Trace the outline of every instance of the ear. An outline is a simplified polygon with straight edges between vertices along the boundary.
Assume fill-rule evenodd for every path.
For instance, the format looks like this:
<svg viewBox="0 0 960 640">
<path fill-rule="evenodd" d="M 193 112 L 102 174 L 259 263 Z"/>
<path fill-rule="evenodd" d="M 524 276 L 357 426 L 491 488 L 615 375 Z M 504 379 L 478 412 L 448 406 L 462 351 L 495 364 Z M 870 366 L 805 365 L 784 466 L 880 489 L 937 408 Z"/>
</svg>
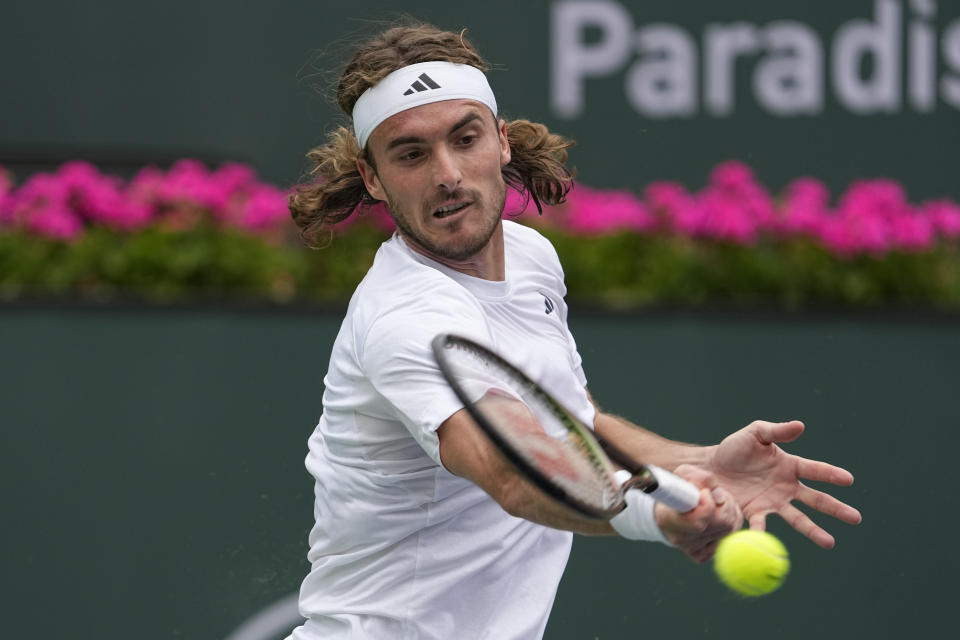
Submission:
<svg viewBox="0 0 960 640">
<path fill-rule="evenodd" d="M 507 137 L 505 120 L 501 119 L 498 122 L 498 131 L 500 143 L 500 163 L 501 167 L 507 166 L 511 159 L 511 151 Z"/>
<path fill-rule="evenodd" d="M 357 159 L 357 168 L 364 182 L 367 191 L 373 199 L 385 201 L 386 197 L 375 168 L 368 162 L 362 154 Z"/>
</svg>

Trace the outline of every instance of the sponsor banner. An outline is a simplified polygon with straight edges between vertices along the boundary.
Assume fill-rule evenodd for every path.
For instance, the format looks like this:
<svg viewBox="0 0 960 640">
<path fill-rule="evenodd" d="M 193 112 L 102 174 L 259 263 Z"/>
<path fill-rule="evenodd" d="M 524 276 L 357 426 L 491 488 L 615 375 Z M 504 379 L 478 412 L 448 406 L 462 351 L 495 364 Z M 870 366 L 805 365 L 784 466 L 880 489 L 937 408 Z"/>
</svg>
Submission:
<svg viewBox="0 0 960 640">
<path fill-rule="evenodd" d="M 857 178 L 890 177 L 903 182 L 912 201 L 934 197 L 960 198 L 955 149 L 960 148 L 960 2 L 944 0 L 860 0 L 797 2 L 782 0 L 677 0 L 655 3 L 632 0 L 497 0 L 456 6 L 434 0 L 412 0 L 403 7 L 406 13 L 449 29 L 464 28 L 494 67 L 489 77 L 504 115 L 534 119 L 578 141 L 570 156 L 583 183 L 594 187 L 642 189 L 650 180 L 669 179 L 700 187 L 711 168 L 728 159 L 744 160 L 775 192 L 799 175 L 823 178 L 835 195 Z M 75 22 L 70 2 L 60 1 L 63 11 L 48 11 L 36 3 L 13 3 L 6 17 L 9 24 L 46 25 L 43 38 L 31 29 L 15 29 L 0 41 L 0 56 L 17 61 L 3 78 L 7 96 L 0 122 L 0 164 L 16 171 L 78 156 L 133 165 L 183 156 L 250 161 L 267 180 L 286 186 L 298 180 L 307 168 L 303 155 L 344 119 L 328 96 L 350 45 L 394 16 L 373 0 L 345 3 L 289 2 L 281 12 L 269 4 L 253 4 L 240 11 L 225 0 L 197 4 L 171 0 L 169 12 L 135 7 L 120 0 L 103 0 Z M 129 24 L 147 21 L 153 28 L 129 39 Z M 230 15 L 229 28 L 214 27 L 223 15 Z"/>
<path fill-rule="evenodd" d="M 734 115 L 745 99 L 770 115 L 784 118 L 823 115 L 828 98 L 843 110 L 855 114 L 896 114 L 908 111 L 927 114 L 940 109 L 960 110 L 960 17 L 938 16 L 937 0 L 874 0 L 871 13 L 838 22 L 833 28 L 819 29 L 800 19 L 784 18 L 762 22 L 748 19 L 708 22 L 695 28 L 676 23 L 643 21 L 643 10 L 633 12 L 628 4 L 617 0 L 561 0 L 551 8 L 550 107 L 554 114 L 563 119 L 576 119 L 604 106 L 587 90 L 590 79 L 618 76 L 623 80 L 623 100 L 640 116 L 653 119 L 674 119 L 707 116 L 722 118 Z M 596 34 L 589 42 L 586 34 L 592 31 Z M 738 93 L 739 84 L 747 89 Z"/>
<path fill-rule="evenodd" d="M 553 128 L 571 134 L 579 143 L 573 155 L 583 180 L 595 186 L 642 188 L 650 179 L 676 179 L 694 186 L 702 185 L 710 168 L 729 158 L 747 162 L 774 191 L 801 174 L 821 177 L 835 194 L 859 178 L 888 177 L 902 181 L 913 199 L 960 195 L 955 149 L 960 148 L 960 3 L 937 0 L 859 0 L 832 3 L 740 2 L 708 3 L 683 1 L 661 5 L 623 0 L 555 0 L 549 6 L 547 111 Z"/>
</svg>

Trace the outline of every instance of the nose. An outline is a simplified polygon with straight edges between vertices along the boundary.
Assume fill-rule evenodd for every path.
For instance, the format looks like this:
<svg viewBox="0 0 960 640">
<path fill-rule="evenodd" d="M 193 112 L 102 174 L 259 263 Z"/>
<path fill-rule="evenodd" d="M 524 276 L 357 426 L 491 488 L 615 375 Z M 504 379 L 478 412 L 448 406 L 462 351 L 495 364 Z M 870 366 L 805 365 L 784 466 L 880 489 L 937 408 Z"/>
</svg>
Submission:
<svg viewBox="0 0 960 640">
<path fill-rule="evenodd" d="M 462 178 L 462 174 L 454 156 L 448 149 L 444 148 L 435 153 L 434 158 L 434 181 L 437 186 L 449 192 L 455 191 L 461 182 Z"/>
</svg>

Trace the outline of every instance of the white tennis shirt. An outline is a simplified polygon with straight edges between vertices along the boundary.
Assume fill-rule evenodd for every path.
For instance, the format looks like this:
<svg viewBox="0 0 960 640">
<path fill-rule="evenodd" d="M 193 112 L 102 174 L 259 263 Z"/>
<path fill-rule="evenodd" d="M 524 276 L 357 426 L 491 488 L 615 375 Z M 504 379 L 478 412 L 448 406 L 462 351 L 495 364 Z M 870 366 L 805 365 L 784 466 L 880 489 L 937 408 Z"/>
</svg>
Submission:
<svg viewBox="0 0 960 640">
<path fill-rule="evenodd" d="M 332 352 L 323 395 L 323 414 L 309 442 L 306 466 L 315 479 L 315 524 L 309 537 L 311 570 L 301 586 L 300 609 L 308 621 L 292 633 L 293 640 L 369 639 L 454 639 L 527 640 L 541 638 L 571 546 L 572 534 L 511 517 L 479 487 L 448 472 L 441 464 L 436 428 L 462 406 L 440 376 L 429 347 L 437 333 L 452 332 L 475 338 L 508 357 L 591 425 L 595 411 L 587 398 L 580 356 L 567 326 L 562 269 L 553 246 L 536 231 L 504 220 L 506 281 L 492 282 L 460 274 L 414 252 L 396 235 L 380 247 L 373 265 L 352 298 Z"/>
</svg>

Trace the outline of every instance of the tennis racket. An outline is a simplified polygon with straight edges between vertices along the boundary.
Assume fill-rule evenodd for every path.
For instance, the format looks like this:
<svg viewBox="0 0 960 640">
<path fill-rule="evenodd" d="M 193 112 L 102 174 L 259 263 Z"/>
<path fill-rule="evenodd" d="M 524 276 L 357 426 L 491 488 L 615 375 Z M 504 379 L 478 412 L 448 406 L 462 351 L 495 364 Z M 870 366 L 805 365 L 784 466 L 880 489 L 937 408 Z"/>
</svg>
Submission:
<svg viewBox="0 0 960 640">
<path fill-rule="evenodd" d="M 699 504 L 699 489 L 676 475 L 654 466 L 641 464 L 610 443 L 603 440 L 522 371 L 497 354 L 472 340 L 451 334 L 440 334 L 432 342 L 433 354 L 444 377 L 476 423 L 507 458 L 531 481 L 543 491 L 582 514 L 592 518 L 609 519 L 625 508 L 624 493 L 630 489 L 639 489 L 681 513 L 691 510 Z M 617 479 L 614 461 L 632 475 L 623 484 Z"/>
</svg>

